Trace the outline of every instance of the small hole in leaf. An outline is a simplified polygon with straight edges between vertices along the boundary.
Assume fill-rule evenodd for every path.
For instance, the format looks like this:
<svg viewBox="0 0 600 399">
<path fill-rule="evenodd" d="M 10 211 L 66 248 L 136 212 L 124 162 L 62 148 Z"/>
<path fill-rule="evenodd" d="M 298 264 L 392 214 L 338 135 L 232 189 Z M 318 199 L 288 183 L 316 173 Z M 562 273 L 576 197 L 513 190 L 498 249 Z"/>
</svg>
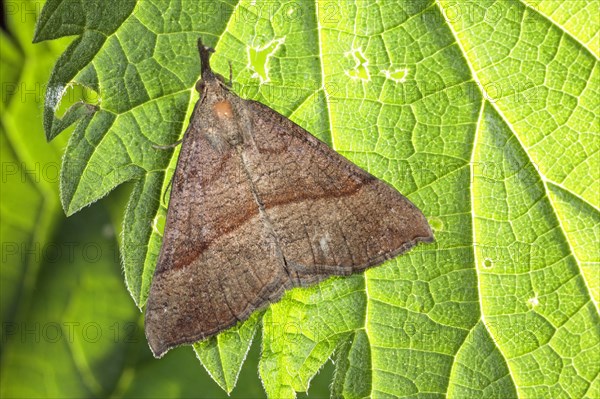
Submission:
<svg viewBox="0 0 600 399">
<path fill-rule="evenodd" d="M 346 72 L 347 75 L 355 79 L 370 80 L 370 76 L 368 68 L 369 61 L 368 60 L 363 53 L 361 49 L 355 49 L 345 54 L 348 56 L 352 56 L 356 64 L 352 70 Z"/>
<path fill-rule="evenodd" d="M 538 304 L 539 306 L 539 300 L 536 295 L 528 300 L 528 303 L 532 308 L 537 306 Z"/>
<path fill-rule="evenodd" d="M 409 72 L 407 68 L 402 68 L 394 71 L 387 70 L 383 70 L 381 71 L 385 76 L 386 78 L 398 83 L 404 83 L 406 80 Z"/>
<path fill-rule="evenodd" d="M 281 38 L 272 41 L 269 43 L 261 47 L 248 47 L 249 68 L 254 71 L 253 77 L 259 79 L 261 83 L 265 83 L 269 81 L 268 68 L 268 62 L 270 57 L 276 52 L 280 45 L 284 43 L 285 38 Z"/>
<path fill-rule="evenodd" d="M 436 231 L 437 232 L 442 231 L 444 227 L 444 223 L 443 222 L 440 218 L 436 217 L 433 217 L 429 219 L 429 223 L 432 229 Z"/>
<path fill-rule="evenodd" d="M 491 268 L 493 266 L 493 262 L 492 259 L 488 258 L 485 258 L 483 262 L 483 267 L 487 269 Z"/>
</svg>

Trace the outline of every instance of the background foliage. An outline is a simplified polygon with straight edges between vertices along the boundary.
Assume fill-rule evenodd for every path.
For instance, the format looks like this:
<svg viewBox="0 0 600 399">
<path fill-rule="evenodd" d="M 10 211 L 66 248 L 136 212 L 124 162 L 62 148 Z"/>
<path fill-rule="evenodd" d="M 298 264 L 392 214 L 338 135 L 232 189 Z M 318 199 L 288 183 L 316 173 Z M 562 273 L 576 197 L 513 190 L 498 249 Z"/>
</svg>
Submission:
<svg viewBox="0 0 600 399">
<path fill-rule="evenodd" d="M 161 227 L 167 207 L 159 201 L 175 164 L 178 152 L 156 151 L 151 145 L 175 142 L 183 132 L 196 97 L 193 90 L 199 69 L 194 43 L 199 35 L 216 48 L 214 67 L 225 76 L 232 61 L 234 89 L 244 97 L 260 100 L 305 127 L 351 160 L 397 187 L 428 215 L 437 241 L 363 274 L 325 282 L 314 288 L 290 291 L 282 301 L 229 332 L 195 346 L 196 353 L 215 381 L 226 391 L 233 389 L 246 353 L 258 328 L 262 348 L 258 372 L 270 397 L 290 397 L 306 389 L 311 378 L 332 355 L 335 360 L 332 394 L 347 397 L 447 396 L 452 397 L 596 397 L 600 395 L 599 264 L 598 244 L 600 239 L 599 40 L 600 23 L 593 3 L 575 1 L 393 2 L 254 3 L 154 1 L 108 3 L 53 1 L 44 6 L 36 31 L 36 42 L 75 34 L 49 79 L 43 123 L 48 139 L 65 140 L 64 129 L 79 120 L 66 146 L 60 181 L 62 208 L 70 215 L 109 193 L 120 184 L 131 180 L 132 190 L 124 217 L 122 239 L 125 281 L 136 304 L 143 307 L 160 245 Z M 81 382 L 95 393 L 115 376 L 98 376 L 94 371 L 112 353 L 125 364 L 136 358 L 113 345 L 69 344 L 72 361 L 81 373 Z M 111 299 L 123 294 L 112 293 L 100 272 L 87 269 L 90 287 L 61 308 L 68 315 L 88 300 L 96 306 L 91 320 L 132 320 L 137 314 L 125 306 L 115 312 L 90 292 L 100 285 Z M 66 110 L 63 94 L 72 83 L 91 98 Z M 31 344 L 11 344 L 2 364 L 28 358 Z M 154 381 L 135 380 L 141 373 L 118 372 L 119 386 L 146 388 Z M 28 240 L 43 224 L 27 218 L 15 221 Z M 34 302 L 24 320 L 36 320 L 41 305 Z M 94 218 L 88 216 L 78 238 L 88 234 Z M 178 355 L 170 355 L 150 367 L 162 367 Z M 19 66 L 19 51 L 5 58 Z M 43 196 L 32 207 L 50 206 Z M 24 375 L 20 367 L 10 367 L 11 373 Z M 85 277 L 78 277 L 76 287 L 82 287 Z M 118 205 L 110 213 L 119 215 Z"/>
<path fill-rule="evenodd" d="M 239 385 L 229 397 L 207 374 L 189 348 L 178 348 L 160 362 L 152 357 L 142 331 L 143 319 L 125 288 L 117 240 L 120 234 L 124 209 L 131 191 L 130 187 L 117 191 L 104 200 L 67 219 L 61 207 L 58 194 L 61 157 L 69 137 L 69 131 L 47 144 L 42 125 L 42 117 L 45 86 L 56 60 L 73 39 L 32 44 L 35 22 L 43 4 L 32 0 L 4 3 L 6 24 L 0 34 L 0 43 L 2 99 L 0 111 L 2 182 L 1 233 L 2 248 L 1 294 L 0 398 L 52 397 L 57 398 L 160 398 L 171 397 L 194 398 L 257 398 L 265 395 L 256 371 L 259 353 L 258 345 L 252 346 L 239 378 Z M 311 384 L 311 397 L 328 397 L 331 372 L 330 367 Z M 93 102 L 97 97 L 74 87 L 65 94 L 60 112 L 81 98 Z"/>
</svg>

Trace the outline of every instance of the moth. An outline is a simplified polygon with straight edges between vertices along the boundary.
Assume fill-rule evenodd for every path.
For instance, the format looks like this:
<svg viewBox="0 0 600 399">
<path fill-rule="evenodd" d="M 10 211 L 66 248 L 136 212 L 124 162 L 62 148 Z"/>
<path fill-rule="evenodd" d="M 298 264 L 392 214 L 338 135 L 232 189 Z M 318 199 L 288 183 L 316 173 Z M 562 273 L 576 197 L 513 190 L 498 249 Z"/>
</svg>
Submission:
<svg viewBox="0 0 600 399">
<path fill-rule="evenodd" d="M 277 112 L 258 102 L 239 98 L 220 77 L 211 70 L 209 59 L 213 50 L 198 40 L 201 65 L 201 79 L 195 85 L 200 94 L 184 136 L 172 184 L 162 245 L 150 290 L 145 315 L 145 333 L 153 354 L 160 358 L 170 349 L 182 344 L 190 344 L 214 335 L 248 318 L 254 311 L 278 300 L 287 289 L 314 284 L 334 275 L 343 276 L 364 271 L 408 250 L 420 242 L 432 242 L 433 234 L 423 213 L 394 188 L 356 166 L 305 130 Z"/>
</svg>

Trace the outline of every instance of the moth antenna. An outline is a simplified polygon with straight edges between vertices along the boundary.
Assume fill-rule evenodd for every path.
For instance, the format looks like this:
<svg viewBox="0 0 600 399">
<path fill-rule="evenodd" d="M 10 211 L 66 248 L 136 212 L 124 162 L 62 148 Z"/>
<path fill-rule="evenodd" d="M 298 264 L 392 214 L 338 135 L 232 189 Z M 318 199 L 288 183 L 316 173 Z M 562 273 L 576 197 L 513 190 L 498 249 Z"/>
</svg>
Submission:
<svg viewBox="0 0 600 399">
<path fill-rule="evenodd" d="M 231 87 L 233 86 L 232 79 L 232 73 L 233 75 L 232 69 L 232 65 L 231 61 L 228 62 L 229 66 L 229 86 Z"/>
</svg>

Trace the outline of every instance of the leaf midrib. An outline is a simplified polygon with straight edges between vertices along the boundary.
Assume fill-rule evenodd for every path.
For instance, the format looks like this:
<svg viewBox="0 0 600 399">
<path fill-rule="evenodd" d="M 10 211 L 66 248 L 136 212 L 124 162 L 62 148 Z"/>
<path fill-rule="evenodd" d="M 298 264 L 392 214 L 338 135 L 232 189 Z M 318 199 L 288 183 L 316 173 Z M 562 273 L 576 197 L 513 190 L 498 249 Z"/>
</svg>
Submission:
<svg viewBox="0 0 600 399">
<path fill-rule="evenodd" d="M 582 42 L 575 34 L 570 32 L 567 28 L 562 25 L 548 15 L 547 15 L 541 10 L 534 8 L 534 6 L 529 3 L 529 0 L 520 0 L 521 3 L 528 9 L 542 17 L 552 25 L 560 29 L 563 33 L 576 42 L 594 57 L 598 60 L 598 56 L 594 52 L 593 50 L 589 48 L 587 44 Z"/>
<path fill-rule="evenodd" d="M 554 184 L 580 200 L 593 209 L 600 212 L 600 209 L 579 195 L 564 187 L 560 184 L 548 178 L 537 168 L 535 168 L 538 176 L 544 187 L 544 197 L 549 200 L 555 217 L 559 219 L 556 208 L 550 200 L 549 191 L 547 185 L 549 183 Z M 483 101 L 491 106 L 498 114 L 516 139 L 526 155 L 530 164 L 536 164 L 530 154 L 517 132 L 503 112 L 494 102 L 483 100 Z M 472 75 L 474 80 L 477 84 L 480 92 L 483 95 L 481 91 L 482 84 L 467 55 L 456 32 L 450 24 L 446 24 L 454 37 L 456 42 L 460 49 L 464 59 Z M 569 246 L 572 255 L 577 259 L 572 248 L 573 247 Z M 566 235 L 561 225 L 561 230 L 563 237 Z M 436 1 L 442 13 L 442 9 L 439 4 L 439 0 Z M 580 269 L 580 264 L 578 260 L 577 263 Z"/>
<path fill-rule="evenodd" d="M 453 26 L 449 22 L 447 25 L 455 40 L 475 82 L 477 83 L 478 89 L 482 95 L 482 111 L 486 103 L 493 108 L 502 119 L 521 148 L 526 155 L 530 164 L 535 164 L 531 158 L 529 152 L 510 122 L 495 103 L 486 100 L 481 91 L 482 85 L 478 75 L 469 59 Z M 598 306 L 593 299 L 592 293 L 585 278 L 580 260 L 577 257 L 563 226 L 554 203 L 552 202 L 547 185 L 549 183 L 563 188 L 562 186 L 549 179 L 537 168 L 535 169 L 544 189 L 544 196 L 547 200 L 554 216 L 560 228 L 560 233 L 564 241 L 567 243 L 570 254 L 573 258 L 577 266 L 579 275 L 584 283 L 588 296 L 598 312 L 600 313 Z M 474 254 L 475 267 L 478 279 L 478 294 L 480 306 L 481 320 L 488 334 L 493 337 L 485 322 L 485 316 L 483 310 L 481 291 L 481 280 L 479 270 L 477 266 L 477 259 L 476 254 Z M 518 386 L 515 379 L 507 357 L 503 352 L 501 347 L 493 340 L 495 346 L 506 362 L 508 371 L 514 385 L 519 393 Z M 471 217 L 473 225 L 473 243 L 476 243 L 476 232 L 474 223 L 475 217 L 475 212 L 473 208 L 473 185 L 471 185 Z M 481 112 L 478 118 L 478 126 L 476 130 L 476 136 L 473 145 L 473 156 L 475 151 L 482 116 Z M 573 193 L 569 190 L 564 190 L 573 195 L 592 208 L 598 210 L 595 206 L 591 204 L 580 196 Z M 443 15 L 442 7 L 439 3 L 440 0 L 435 0 L 440 11 Z M 472 250 L 476 251 L 474 245 Z M 548 21 L 554 25 L 552 21 Z"/>
</svg>

